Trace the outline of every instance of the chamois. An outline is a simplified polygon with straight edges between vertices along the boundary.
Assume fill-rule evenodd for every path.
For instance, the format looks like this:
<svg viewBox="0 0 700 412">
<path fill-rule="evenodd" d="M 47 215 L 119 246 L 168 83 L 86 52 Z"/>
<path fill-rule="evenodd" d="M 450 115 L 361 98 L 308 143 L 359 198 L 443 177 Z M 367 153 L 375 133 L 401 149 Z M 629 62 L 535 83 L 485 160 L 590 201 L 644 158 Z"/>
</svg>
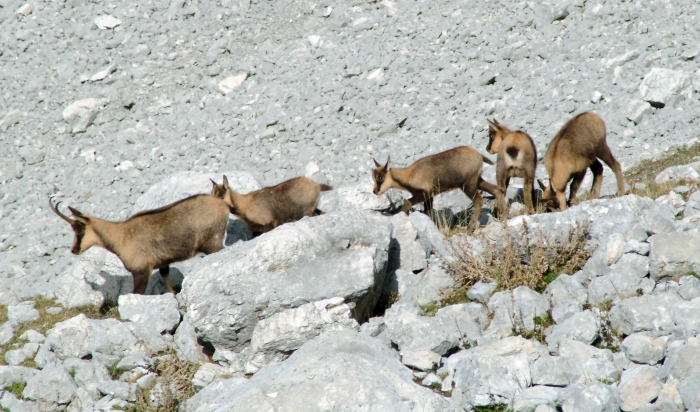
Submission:
<svg viewBox="0 0 700 412">
<path fill-rule="evenodd" d="M 532 197 L 537 159 L 536 148 L 532 139 L 528 134 L 522 131 L 511 132 L 507 127 L 501 124 L 496 119 L 488 120 L 489 124 L 489 142 L 485 150 L 492 154 L 497 154 L 497 184 L 501 192 L 505 195 L 511 177 L 520 177 L 524 179 L 523 189 L 524 199 L 528 214 L 534 213 L 534 209 Z M 508 213 L 505 196 L 497 197 L 497 208 L 499 217 L 508 217 Z"/>
<path fill-rule="evenodd" d="M 604 121 L 596 114 L 591 112 L 584 112 L 569 120 L 556 135 L 549 145 L 545 157 L 544 162 L 549 174 L 549 186 L 545 186 L 541 180 L 537 180 L 544 193 L 542 197 L 543 203 L 551 210 L 563 210 L 572 205 L 587 168 L 590 168 L 594 176 L 590 199 L 598 198 L 601 189 L 603 174 L 603 167 L 598 158 L 606 163 L 615 173 L 618 189 L 618 195 L 623 195 L 625 191 L 623 178 L 620 164 L 613 156 L 606 142 L 606 129 Z M 566 186 L 571 180 L 569 199 L 566 200 Z"/>
<path fill-rule="evenodd" d="M 255 235 L 267 232 L 282 224 L 296 221 L 306 216 L 316 216 L 324 213 L 317 208 L 320 198 L 320 192 L 332 190 L 331 186 L 318 183 L 306 177 L 296 177 L 273 186 L 254 191 L 244 195 L 231 190 L 226 176 L 224 176 L 222 185 L 212 181 L 213 186 L 211 194 L 224 200 L 232 213 L 241 219 L 251 232 Z"/>
<path fill-rule="evenodd" d="M 400 210 L 407 213 L 416 203 L 423 202 L 425 213 L 432 217 L 433 213 L 433 198 L 437 194 L 459 188 L 472 200 L 474 207 L 474 212 L 467 228 L 469 233 L 473 232 L 476 227 L 482 206 L 483 200 L 478 190 L 483 190 L 497 197 L 503 196 L 498 187 L 483 180 L 481 174 L 484 162 L 493 165 L 493 162 L 469 146 L 461 146 L 440 153 L 422 158 L 406 168 L 389 168 L 389 158 L 384 166 L 373 159 L 376 167 L 372 172 L 375 183 L 373 193 L 379 196 L 389 189 L 394 188 L 405 190 L 411 193 L 412 197 L 405 202 Z"/>
<path fill-rule="evenodd" d="M 122 222 L 111 222 L 84 214 L 72 207 L 68 207 L 74 218 L 70 218 L 58 210 L 60 203 L 52 204 L 53 197 L 49 198 L 49 205 L 54 212 L 72 226 L 75 236 L 71 252 L 77 256 L 95 245 L 105 248 L 119 257 L 127 270 L 134 276 L 134 293 L 144 294 L 152 271 L 158 267 L 168 292 L 175 293 L 169 275 L 169 264 L 189 259 L 199 252 L 206 254 L 214 253 L 222 249 L 228 221 L 229 211 L 228 205 L 220 199 L 209 195 L 196 195 L 175 202 L 160 208 L 138 212 Z"/>
</svg>

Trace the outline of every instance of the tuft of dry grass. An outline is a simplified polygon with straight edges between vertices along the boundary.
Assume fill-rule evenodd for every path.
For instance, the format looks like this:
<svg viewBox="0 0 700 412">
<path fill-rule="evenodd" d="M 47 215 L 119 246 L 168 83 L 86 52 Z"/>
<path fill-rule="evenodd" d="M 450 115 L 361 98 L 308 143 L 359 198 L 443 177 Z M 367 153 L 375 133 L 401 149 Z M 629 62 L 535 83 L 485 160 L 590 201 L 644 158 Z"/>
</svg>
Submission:
<svg viewBox="0 0 700 412">
<path fill-rule="evenodd" d="M 117 307 L 107 307 L 99 308 L 94 306 L 90 306 L 66 309 L 64 308 L 61 312 L 54 314 L 47 312 L 48 308 L 59 306 L 54 299 L 42 297 L 30 299 L 35 302 L 35 307 L 39 312 L 40 316 L 37 320 L 20 324 L 15 330 L 14 337 L 11 341 L 0 347 L 2 353 L 21 347 L 26 343 L 18 338 L 28 330 L 33 330 L 45 334 L 58 323 L 65 321 L 82 313 L 87 317 L 92 319 L 119 318 Z M 23 365 L 33 367 L 33 360 L 29 359 Z M 0 365 L 6 364 L 4 356 L 0 356 Z M 7 307 L 2 307 L 5 318 L 7 321 Z"/>
<path fill-rule="evenodd" d="M 159 382 L 158 401 L 152 402 L 151 389 L 142 389 L 138 394 L 136 402 L 130 403 L 124 407 L 124 410 L 131 412 L 166 412 L 180 410 L 180 406 L 188 399 L 194 395 L 195 391 L 192 380 L 200 365 L 179 359 L 173 350 L 155 359 L 154 366 L 154 370 L 158 377 L 157 382 Z"/>
<path fill-rule="evenodd" d="M 493 245 L 488 246 L 482 256 L 476 252 L 466 238 L 459 239 L 456 246 L 452 246 L 452 259 L 443 259 L 443 263 L 456 280 L 455 286 L 444 293 L 446 300 L 456 300 L 465 294 L 476 282 L 496 282 L 500 290 L 511 290 L 520 286 L 526 286 L 541 293 L 561 273 L 573 273 L 581 268 L 592 254 L 586 247 L 588 236 L 588 229 L 586 225 L 579 225 L 577 229 L 569 230 L 565 242 L 551 246 L 546 246 L 544 233 L 540 233 L 535 236 L 540 240 L 533 245 L 521 249 L 516 242 L 509 242 L 499 249 Z M 521 238 L 526 237 L 527 228 L 523 226 L 522 233 L 514 234 Z M 513 233 L 507 233 L 505 239 L 515 238 Z"/>
<path fill-rule="evenodd" d="M 683 165 L 695 162 L 700 156 L 700 142 L 687 147 L 683 146 L 674 148 L 667 153 L 660 159 L 653 160 L 651 159 L 645 160 L 630 168 L 623 173 L 626 180 L 631 186 L 630 193 L 654 199 L 667 193 L 673 188 L 680 185 L 687 185 L 698 188 L 698 183 L 685 180 L 673 181 L 658 185 L 653 181 L 657 175 L 668 167 Z M 641 190 L 633 188 L 635 183 L 644 183 L 647 187 Z"/>
</svg>

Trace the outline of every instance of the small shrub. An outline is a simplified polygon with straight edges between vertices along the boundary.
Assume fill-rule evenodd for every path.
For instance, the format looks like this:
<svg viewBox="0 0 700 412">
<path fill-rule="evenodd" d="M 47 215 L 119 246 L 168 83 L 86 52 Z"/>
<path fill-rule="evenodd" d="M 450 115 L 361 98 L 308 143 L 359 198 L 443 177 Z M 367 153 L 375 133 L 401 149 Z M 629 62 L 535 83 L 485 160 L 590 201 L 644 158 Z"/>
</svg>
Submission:
<svg viewBox="0 0 700 412">
<path fill-rule="evenodd" d="M 619 352 L 622 337 L 613 330 L 609 316 L 609 312 L 612 307 L 612 302 L 608 300 L 598 304 L 596 310 L 600 319 L 600 325 L 598 337 L 593 344 L 596 347 L 603 349 L 609 349 L 613 352 Z"/>
<path fill-rule="evenodd" d="M 520 321 L 514 322 L 514 328 L 515 334 L 523 337 L 527 339 L 535 339 L 544 344 L 545 343 L 545 332 L 547 328 L 555 324 L 549 313 L 541 317 L 537 316 L 533 318 L 534 327 L 534 331 L 525 331 L 524 326 Z M 516 320 L 520 320 L 517 317 Z"/>
<path fill-rule="evenodd" d="M 526 286 L 539 292 L 543 292 L 547 285 L 563 273 L 573 273 L 581 268 L 592 254 L 586 247 L 588 234 L 587 225 L 580 226 L 569 232 L 564 243 L 552 246 L 546 246 L 545 236 L 541 233 L 535 235 L 540 241 L 523 249 L 516 242 L 509 242 L 499 250 L 491 244 L 481 256 L 476 253 L 466 237 L 457 240 L 457 246 L 452 247 L 452 259 L 443 259 L 444 265 L 452 274 L 456 281 L 456 285 L 446 293 L 446 299 L 464 295 L 476 282 L 496 282 L 500 290 L 511 290 L 519 286 Z M 518 237 L 527 237 L 527 228 L 524 224 L 522 232 L 517 234 Z M 505 239 L 513 238 L 512 233 L 507 233 Z"/>
</svg>

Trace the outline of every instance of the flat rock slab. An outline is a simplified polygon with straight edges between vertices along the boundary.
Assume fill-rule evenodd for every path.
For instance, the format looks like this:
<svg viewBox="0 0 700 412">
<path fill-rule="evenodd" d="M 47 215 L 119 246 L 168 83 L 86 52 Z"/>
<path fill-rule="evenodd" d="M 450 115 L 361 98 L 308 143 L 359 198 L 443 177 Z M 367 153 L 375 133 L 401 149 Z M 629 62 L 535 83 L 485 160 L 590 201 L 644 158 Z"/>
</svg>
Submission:
<svg viewBox="0 0 700 412">
<path fill-rule="evenodd" d="M 366 410 L 371 411 L 436 411 L 447 411 L 450 407 L 449 400 L 413 382 L 413 373 L 400 363 L 394 352 L 384 346 L 379 340 L 349 330 L 338 330 L 324 333 L 315 339 L 305 344 L 286 361 L 272 365 L 259 371 L 251 379 L 241 383 L 237 378 L 230 387 L 221 382 L 220 391 L 215 395 L 208 391 L 206 399 L 198 399 L 193 403 L 196 409 L 187 409 L 196 412 L 247 410 L 251 412 L 274 411 L 325 411 L 329 410 L 346 411 Z"/>
<path fill-rule="evenodd" d="M 118 309 L 121 319 L 140 323 L 150 328 L 159 333 L 174 331 L 180 321 L 180 315 L 177 301 L 172 294 L 167 293 L 163 295 L 154 296 L 138 295 L 132 294 L 120 296 L 118 302 L 119 302 Z"/>
<path fill-rule="evenodd" d="M 353 317 L 360 318 L 374 306 L 385 278 L 391 229 L 390 219 L 359 210 L 354 210 L 323 215 L 281 226 L 248 242 L 240 242 L 218 253 L 206 256 L 185 279 L 182 293 L 187 303 L 188 315 L 200 338 L 221 349 L 242 350 L 251 338 L 256 322 L 282 310 L 334 297 L 341 297 L 355 305 Z"/>
<path fill-rule="evenodd" d="M 693 273 L 700 274 L 700 238 L 700 232 L 683 232 L 679 233 L 663 233 L 654 235 L 649 238 L 650 248 L 650 272 L 652 279 L 657 280 L 667 277 L 679 277 Z"/>
</svg>

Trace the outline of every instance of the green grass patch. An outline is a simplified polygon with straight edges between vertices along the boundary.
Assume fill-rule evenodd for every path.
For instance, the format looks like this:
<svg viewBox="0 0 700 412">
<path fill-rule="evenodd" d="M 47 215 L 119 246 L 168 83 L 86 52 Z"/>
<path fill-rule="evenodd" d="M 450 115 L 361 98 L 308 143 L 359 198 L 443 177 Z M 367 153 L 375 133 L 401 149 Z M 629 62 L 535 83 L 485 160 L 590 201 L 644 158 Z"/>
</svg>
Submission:
<svg viewBox="0 0 700 412">
<path fill-rule="evenodd" d="M 119 318 L 117 308 L 113 307 L 100 308 L 93 306 L 65 309 L 58 313 L 54 314 L 48 312 L 48 308 L 59 306 L 54 299 L 40 297 L 29 300 L 36 302 L 34 307 L 39 311 L 40 316 L 37 320 L 21 324 L 15 329 L 14 338 L 6 344 L 0 347 L 3 354 L 9 350 L 18 349 L 26 343 L 18 338 L 25 332 L 29 330 L 33 330 L 45 334 L 57 324 L 79 315 L 81 313 L 92 319 Z M 29 359 L 22 365 L 33 367 L 35 366 L 33 360 Z M 4 356 L 0 356 L 0 365 L 6 364 Z M 1 308 L 7 317 L 7 307 Z"/>
<path fill-rule="evenodd" d="M 26 386 L 26 382 L 14 382 L 10 385 L 5 387 L 3 390 L 10 392 L 16 396 L 18 398 L 22 399 L 22 395 L 23 391 Z"/>
</svg>

